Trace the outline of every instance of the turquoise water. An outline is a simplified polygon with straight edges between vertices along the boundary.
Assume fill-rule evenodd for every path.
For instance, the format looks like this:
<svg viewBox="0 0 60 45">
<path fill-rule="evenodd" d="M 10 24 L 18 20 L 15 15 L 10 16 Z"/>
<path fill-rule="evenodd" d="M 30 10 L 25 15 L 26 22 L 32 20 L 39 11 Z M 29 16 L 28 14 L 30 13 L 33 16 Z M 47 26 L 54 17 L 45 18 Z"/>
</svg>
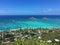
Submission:
<svg viewBox="0 0 60 45">
<path fill-rule="evenodd" d="M 46 15 L 42 16 L 33 16 L 35 18 L 32 20 L 30 19 L 32 16 L 26 16 L 28 15 L 24 16 L 9 16 L 5 15 L 7 16 L 0 16 L 0 28 L 1 32 L 3 30 L 8 30 L 21 28 L 60 28 L 60 16 L 54 16 L 50 15 L 52 16 L 46 16 L 48 15 L 44 16 Z M 47 18 L 46 21 L 43 17 L 45 16 Z"/>
</svg>

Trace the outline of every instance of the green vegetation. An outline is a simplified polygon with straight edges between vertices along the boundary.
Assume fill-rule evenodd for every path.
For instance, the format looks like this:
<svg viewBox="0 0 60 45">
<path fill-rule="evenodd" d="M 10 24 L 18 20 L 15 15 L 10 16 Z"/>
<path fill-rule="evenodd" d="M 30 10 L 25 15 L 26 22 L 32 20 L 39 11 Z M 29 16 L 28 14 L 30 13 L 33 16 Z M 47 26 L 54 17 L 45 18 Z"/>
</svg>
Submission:
<svg viewBox="0 0 60 45">
<path fill-rule="evenodd" d="M 18 39 L 12 43 L 10 44 L 13 45 L 60 45 L 59 42 L 52 43 L 54 42 L 50 43 L 49 43 L 45 41 L 40 40 L 42 41 L 40 41 L 37 39 L 32 40 L 34 39 L 24 39 L 18 40 Z"/>
<path fill-rule="evenodd" d="M 22 29 L 14 31 L 7 31 L 3 32 L 3 39 L 2 37 L 3 41 L 2 45 L 60 45 L 60 29 L 41 29 L 37 28 L 39 29 L 26 29 L 22 30 Z M 1 40 L 1 39 L 0 38 L 0 40 Z M 9 43 L 6 43 L 7 42 Z"/>
</svg>

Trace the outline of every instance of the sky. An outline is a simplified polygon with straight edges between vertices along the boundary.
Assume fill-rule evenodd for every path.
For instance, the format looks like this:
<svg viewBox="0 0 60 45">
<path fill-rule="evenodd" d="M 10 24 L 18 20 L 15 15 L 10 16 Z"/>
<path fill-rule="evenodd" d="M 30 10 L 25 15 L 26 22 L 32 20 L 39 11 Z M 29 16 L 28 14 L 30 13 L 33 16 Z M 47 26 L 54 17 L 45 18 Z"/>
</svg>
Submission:
<svg viewBox="0 0 60 45">
<path fill-rule="evenodd" d="M 60 0 L 0 0 L 0 15 L 60 15 Z"/>
</svg>

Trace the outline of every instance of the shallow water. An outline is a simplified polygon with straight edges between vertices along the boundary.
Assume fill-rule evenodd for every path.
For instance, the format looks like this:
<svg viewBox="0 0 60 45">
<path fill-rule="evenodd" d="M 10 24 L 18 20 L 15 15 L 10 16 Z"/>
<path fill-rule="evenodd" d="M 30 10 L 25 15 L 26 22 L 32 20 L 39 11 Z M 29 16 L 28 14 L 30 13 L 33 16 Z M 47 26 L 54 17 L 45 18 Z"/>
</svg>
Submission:
<svg viewBox="0 0 60 45">
<path fill-rule="evenodd" d="M 43 15 L 36 16 L 38 15 L 34 16 L 34 15 L 27 16 L 29 15 L 22 15 L 24 16 L 20 15 L 12 15 L 6 16 L 8 15 L 4 15 L 2 16 L 1 14 L 0 19 L 0 28 L 1 32 L 3 30 L 8 30 L 20 28 L 60 28 L 60 16 L 58 15 L 53 15 L 47 16 L 49 15 L 44 15 L 42 16 Z M 35 18 L 33 20 L 29 19 L 33 16 Z M 43 19 L 43 17 L 46 17 L 48 19 Z"/>
</svg>

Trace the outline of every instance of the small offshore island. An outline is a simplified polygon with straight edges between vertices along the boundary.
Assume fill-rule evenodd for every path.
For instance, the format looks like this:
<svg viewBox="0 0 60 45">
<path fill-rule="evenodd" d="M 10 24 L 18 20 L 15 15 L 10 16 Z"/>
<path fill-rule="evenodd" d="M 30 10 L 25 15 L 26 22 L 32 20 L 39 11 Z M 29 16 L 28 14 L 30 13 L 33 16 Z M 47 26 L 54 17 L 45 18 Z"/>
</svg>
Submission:
<svg viewBox="0 0 60 45">
<path fill-rule="evenodd" d="M 59 22 L 60 18 L 55 19 L 57 18 L 56 17 L 52 18 L 49 16 L 40 16 L 42 17 L 36 16 L 31 16 L 23 17 L 22 15 L 22 18 L 18 16 L 12 16 L 8 18 L 8 21 L 6 17 L 3 21 L 2 19 L 2 23 L 5 24 L 1 26 L 0 24 L 0 29 L 3 29 L 1 30 L 0 31 L 0 45 L 60 45 L 60 23 Z M 4 21 L 5 21 L 5 22 L 4 23 Z M 54 23 L 54 21 L 55 21 L 55 22 Z M 59 24 L 59 25 L 58 26 L 58 24 Z M 16 28 L 17 27 L 19 28 Z M 23 28 L 22 29 L 22 27 L 23 27 Z M 29 27 L 30 27 L 30 28 L 29 29 Z M 14 29 L 15 28 L 17 29 Z M 9 29 L 10 29 L 10 30 L 9 31 Z"/>
</svg>

